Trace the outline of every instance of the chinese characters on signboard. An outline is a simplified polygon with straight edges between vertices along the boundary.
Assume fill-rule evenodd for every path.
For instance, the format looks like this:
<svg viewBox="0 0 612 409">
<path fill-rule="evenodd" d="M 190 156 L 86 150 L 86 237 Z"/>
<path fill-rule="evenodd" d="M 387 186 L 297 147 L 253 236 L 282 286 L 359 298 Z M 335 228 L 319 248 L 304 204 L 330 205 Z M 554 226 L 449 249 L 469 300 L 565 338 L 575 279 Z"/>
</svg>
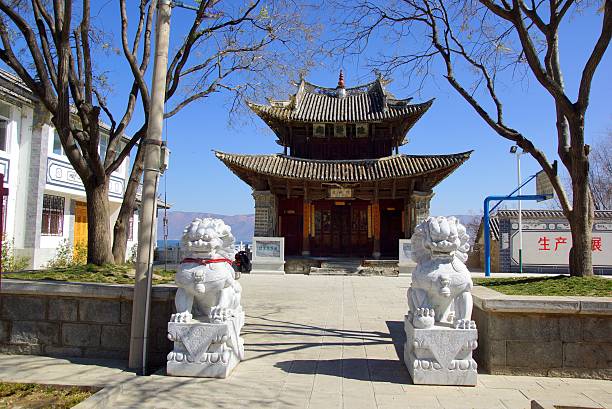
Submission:
<svg viewBox="0 0 612 409">
<path fill-rule="evenodd" d="M 562 223 L 557 220 L 531 220 L 523 223 L 523 264 L 537 266 L 568 266 L 569 254 L 572 245 L 572 238 L 568 223 Z M 595 223 L 592 234 L 591 247 L 594 266 L 612 266 L 612 226 L 608 223 Z M 510 234 L 511 260 L 511 265 L 518 265 L 519 256 L 518 254 L 519 246 L 518 223 L 513 221 Z"/>
<path fill-rule="evenodd" d="M 568 238 L 560 236 L 561 237 L 555 237 L 552 239 L 545 235 L 539 237 L 538 242 L 539 246 L 538 251 L 557 251 L 565 249 L 565 246 L 568 245 Z M 602 251 L 602 237 L 597 237 L 593 236 L 591 243 L 591 248 L 593 252 Z M 552 244 L 554 240 L 554 249 Z"/>
<path fill-rule="evenodd" d="M 281 244 L 279 241 L 256 241 L 256 253 L 257 257 L 280 258 L 281 248 L 280 250 Z"/>
<path fill-rule="evenodd" d="M 330 188 L 329 191 L 329 197 L 332 198 L 352 198 L 353 196 L 353 192 L 351 188 Z"/>
</svg>

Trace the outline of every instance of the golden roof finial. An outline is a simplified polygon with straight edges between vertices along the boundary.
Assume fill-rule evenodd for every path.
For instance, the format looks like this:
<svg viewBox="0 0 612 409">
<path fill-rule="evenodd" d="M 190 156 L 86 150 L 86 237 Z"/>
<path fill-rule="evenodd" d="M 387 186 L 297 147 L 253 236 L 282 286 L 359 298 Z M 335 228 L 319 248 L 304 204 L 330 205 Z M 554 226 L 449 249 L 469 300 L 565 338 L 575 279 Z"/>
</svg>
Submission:
<svg viewBox="0 0 612 409">
<path fill-rule="evenodd" d="M 338 84 L 337 88 L 345 88 L 345 85 L 343 71 L 341 68 L 340 70 Z"/>
</svg>

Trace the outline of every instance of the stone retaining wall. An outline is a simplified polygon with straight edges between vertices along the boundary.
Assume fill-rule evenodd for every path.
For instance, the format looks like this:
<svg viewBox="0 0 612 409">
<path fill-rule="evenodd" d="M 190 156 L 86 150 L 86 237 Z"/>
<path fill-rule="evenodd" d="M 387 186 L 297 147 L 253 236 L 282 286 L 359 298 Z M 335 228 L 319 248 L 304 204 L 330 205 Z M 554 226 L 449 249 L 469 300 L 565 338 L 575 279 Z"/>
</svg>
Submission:
<svg viewBox="0 0 612 409">
<path fill-rule="evenodd" d="M 127 359 L 129 351 L 133 288 L 127 285 L 63 283 L 10 280 L 2 280 L 2 287 L 0 291 L 0 353 L 31 354 L 51 356 Z M 165 363 L 167 353 L 172 349 L 172 344 L 167 338 L 167 323 L 173 311 L 175 286 L 154 286 L 152 293 L 149 357 L 150 364 L 157 366 Z"/>
<path fill-rule="evenodd" d="M 581 377 L 586 378 L 612 379 L 612 298 L 586 297 L 556 297 L 508 296 L 484 287 L 474 287 L 474 307 L 473 318 L 476 322 L 479 333 L 479 346 L 474 354 L 480 370 L 493 374 Z"/>
</svg>

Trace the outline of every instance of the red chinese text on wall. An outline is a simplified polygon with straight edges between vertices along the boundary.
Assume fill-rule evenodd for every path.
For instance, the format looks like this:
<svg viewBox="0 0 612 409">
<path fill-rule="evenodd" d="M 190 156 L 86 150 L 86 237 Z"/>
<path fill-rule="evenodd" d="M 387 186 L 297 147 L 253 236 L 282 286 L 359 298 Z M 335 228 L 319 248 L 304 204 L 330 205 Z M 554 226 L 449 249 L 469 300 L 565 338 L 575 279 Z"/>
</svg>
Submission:
<svg viewBox="0 0 612 409">
<path fill-rule="evenodd" d="M 540 236 L 538 240 L 538 251 L 560 251 L 568 248 L 564 247 L 569 245 L 566 237 L 558 237 L 550 238 L 546 236 Z M 601 237 L 592 237 L 592 252 L 602 252 L 603 250 Z"/>
</svg>

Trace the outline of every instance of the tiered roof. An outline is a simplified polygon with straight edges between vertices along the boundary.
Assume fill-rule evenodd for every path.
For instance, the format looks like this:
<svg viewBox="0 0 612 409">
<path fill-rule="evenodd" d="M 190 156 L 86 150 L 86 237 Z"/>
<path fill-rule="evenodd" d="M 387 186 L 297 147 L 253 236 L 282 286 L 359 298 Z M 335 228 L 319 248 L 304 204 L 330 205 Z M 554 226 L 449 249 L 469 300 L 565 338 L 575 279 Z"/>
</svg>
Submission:
<svg viewBox="0 0 612 409">
<path fill-rule="evenodd" d="M 248 175 L 320 182 L 350 183 L 359 182 L 373 182 L 391 179 L 421 176 L 436 173 L 440 175 L 440 180 L 447 176 L 469 158 L 472 151 L 447 155 L 395 155 L 378 159 L 340 160 L 317 160 L 297 158 L 280 154 L 260 155 L 233 154 L 216 151 L 215 155 L 240 178 L 248 182 Z"/>
<path fill-rule="evenodd" d="M 398 99 L 385 88 L 388 82 L 379 77 L 367 84 L 346 88 L 342 77 L 337 88 L 329 88 L 316 85 L 308 82 L 303 79 L 299 83 L 297 92 L 285 100 L 270 100 L 268 105 L 252 103 L 248 103 L 249 107 L 273 129 L 282 129 L 284 124 L 288 122 L 321 123 L 361 123 L 390 121 L 397 122 L 403 136 L 432 105 L 434 99 L 418 104 L 409 104 L 412 98 Z M 278 132 L 281 145 L 287 144 L 283 139 L 282 132 Z"/>
<path fill-rule="evenodd" d="M 336 96 L 337 89 L 320 87 L 302 80 L 296 94 L 286 101 L 271 101 L 271 105 L 264 105 L 249 103 L 249 107 L 263 119 L 274 119 L 286 121 L 317 122 L 365 122 L 389 120 L 409 117 L 413 117 L 414 122 L 427 111 L 433 103 L 433 99 L 421 104 L 410 104 L 411 98 L 403 99 L 397 99 L 385 89 L 382 79 L 378 78 L 372 83 L 356 87 L 347 88 L 345 97 Z"/>
<path fill-rule="evenodd" d="M 251 186 L 276 179 L 299 182 L 358 184 L 366 185 L 392 181 L 396 179 L 427 179 L 427 186 L 434 186 L 450 174 L 468 159 L 472 151 L 446 155 L 395 155 L 372 159 L 331 160 L 307 159 L 279 154 L 261 155 L 233 154 L 215 151 L 215 155 L 234 173 Z M 372 83 L 345 89 L 342 71 L 337 88 L 328 88 L 315 85 L 302 79 L 295 94 L 285 101 L 271 100 L 269 105 L 248 104 L 275 131 L 282 145 L 287 146 L 288 141 L 284 140 L 288 122 L 321 123 L 337 123 L 381 122 L 388 121 L 394 130 L 395 146 L 399 145 L 409 128 L 429 109 L 433 100 L 420 104 L 410 104 L 410 99 L 398 99 L 385 89 L 387 82 L 379 76 Z"/>
</svg>

